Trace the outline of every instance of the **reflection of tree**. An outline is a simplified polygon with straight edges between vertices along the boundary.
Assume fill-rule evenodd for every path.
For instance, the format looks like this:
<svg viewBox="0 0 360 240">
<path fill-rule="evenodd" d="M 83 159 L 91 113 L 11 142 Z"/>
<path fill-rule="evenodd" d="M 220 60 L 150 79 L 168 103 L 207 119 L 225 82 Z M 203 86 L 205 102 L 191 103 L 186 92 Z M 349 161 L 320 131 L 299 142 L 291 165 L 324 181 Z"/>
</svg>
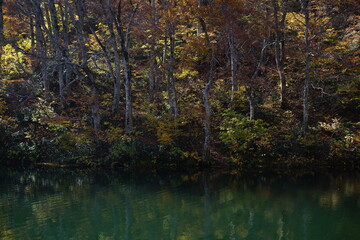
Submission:
<svg viewBox="0 0 360 240">
<path fill-rule="evenodd" d="M 287 212 L 283 211 L 280 219 L 279 220 L 279 221 L 278 225 L 279 223 L 278 232 L 279 238 L 277 239 L 282 240 L 286 240 L 287 238 L 287 224 L 286 213 Z"/>
<path fill-rule="evenodd" d="M 303 222 L 303 238 L 304 240 L 308 240 L 309 238 L 309 228 L 311 217 L 309 210 L 308 211 L 307 207 L 304 207 L 303 210 L 302 218 Z"/>
<path fill-rule="evenodd" d="M 204 236 L 205 234 L 204 239 L 210 239 L 211 233 L 211 210 L 210 203 L 211 205 L 210 198 L 210 192 L 208 184 L 208 176 L 207 172 L 203 172 L 202 177 L 202 181 L 204 193 Z"/>
<path fill-rule="evenodd" d="M 251 208 L 249 211 L 249 217 L 248 222 L 249 228 L 248 232 L 249 234 L 249 238 L 253 238 L 251 237 L 255 234 L 254 223 L 254 215 L 255 215 L 253 210 Z"/>
<path fill-rule="evenodd" d="M 277 239 L 281 240 L 314 239 L 314 235 L 319 240 L 326 239 L 316 235 L 320 226 L 314 225 L 315 222 L 322 222 L 321 227 L 333 231 L 333 239 L 341 239 L 340 231 L 347 234 L 347 240 L 356 235 L 360 217 L 351 209 L 358 209 L 357 202 L 359 197 L 357 180 L 336 179 L 304 184 L 273 180 L 269 181 L 236 177 L 225 177 L 204 173 L 194 176 L 173 176 L 169 177 L 153 176 L 117 177 L 111 174 L 105 178 L 87 173 L 68 174 L 62 173 L 56 176 L 53 172 L 29 171 L 22 174 L 14 173 L 7 177 L 2 177 L 0 184 L 0 239 L 24 239 L 35 238 L 58 239 L 169 239 L 173 240 L 184 239 Z M 319 204 L 319 198 L 337 191 L 340 204 L 334 209 Z"/>
<path fill-rule="evenodd" d="M 131 238 L 131 234 L 130 236 L 132 222 L 131 211 L 131 203 L 130 194 L 126 194 L 125 197 L 124 205 L 125 209 L 125 224 L 124 239 L 126 240 L 130 240 Z"/>
<path fill-rule="evenodd" d="M 120 216 L 118 208 L 113 205 L 115 204 L 111 204 L 112 213 L 113 231 L 113 238 L 116 239 L 120 239 L 121 230 L 120 228 L 121 220 L 121 216 Z"/>
</svg>

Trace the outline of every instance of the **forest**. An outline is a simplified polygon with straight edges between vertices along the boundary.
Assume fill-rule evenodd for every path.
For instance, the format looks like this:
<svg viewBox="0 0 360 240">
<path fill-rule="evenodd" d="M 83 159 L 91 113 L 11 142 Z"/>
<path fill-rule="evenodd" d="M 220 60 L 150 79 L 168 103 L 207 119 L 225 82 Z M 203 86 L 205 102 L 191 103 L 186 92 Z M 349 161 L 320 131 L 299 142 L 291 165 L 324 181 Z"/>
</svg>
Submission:
<svg viewBox="0 0 360 240">
<path fill-rule="evenodd" d="M 204 166 L 226 166 L 246 168 L 285 168 L 358 167 L 360 156 L 360 13 L 360 1 L 354 0 L 0 0 L 0 165 L 54 164 L 99 167 L 152 168 L 186 168 Z"/>
</svg>

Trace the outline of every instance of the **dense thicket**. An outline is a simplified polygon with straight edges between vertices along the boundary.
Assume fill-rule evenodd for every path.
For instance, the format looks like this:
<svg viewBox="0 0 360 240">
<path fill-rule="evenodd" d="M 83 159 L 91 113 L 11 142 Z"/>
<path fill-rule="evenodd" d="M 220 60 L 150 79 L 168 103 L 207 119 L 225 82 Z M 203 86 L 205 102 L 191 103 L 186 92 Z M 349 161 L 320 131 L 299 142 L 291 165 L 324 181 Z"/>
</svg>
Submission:
<svg viewBox="0 0 360 240">
<path fill-rule="evenodd" d="M 201 163 L 276 164 L 284 166 L 308 163 L 330 164 L 330 159 L 340 159 L 336 163 L 353 164 L 359 154 L 359 40 L 360 22 L 358 1 L 310 0 L 121 0 L 0 0 L 0 37 L 1 76 L 0 89 L 0 152 L 2 161 L 8 163 L 49 161 L 95 165 L 157 165 L 176 166 Z"/>
</svg>

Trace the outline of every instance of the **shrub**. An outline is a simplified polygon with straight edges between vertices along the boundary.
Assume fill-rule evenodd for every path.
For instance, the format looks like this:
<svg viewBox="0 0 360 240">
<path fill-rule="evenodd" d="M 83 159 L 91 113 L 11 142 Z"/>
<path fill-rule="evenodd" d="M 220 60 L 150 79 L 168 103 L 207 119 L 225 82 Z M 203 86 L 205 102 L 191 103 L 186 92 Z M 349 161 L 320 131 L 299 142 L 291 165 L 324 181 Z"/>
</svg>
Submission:
<svg viewBox="0 0 360 240">
<path fill-rule="evenodd" d="M 250 151 L 252 155 L 257 155 L 261 153 L 269 144 L 268 137 L 268 133 L 267 124 L 260 120 L 248 120 L 246 116 L 235 112 L 231 110 L 227 110 L 223 115 L 224 119 L 220 127 L 220 138 L 236 157 L 247 155 Z"/>
<path fill-rule="evenodd" d="M 315 129 L 327 138 L 329 142 L 330 148 L 330 156 L 344 158 L 352 158 L 348 155 L 355 155 L 358 159 L 359 155 L 359 148 L 360 144 L 359 137 L 360 135 L 358 129 L 358 124 L 354 124 L 349 122 L 344 122 L 338 118 L 334 118 L 325 122 L 319 122 L 319 126 Z"/>
</svg>

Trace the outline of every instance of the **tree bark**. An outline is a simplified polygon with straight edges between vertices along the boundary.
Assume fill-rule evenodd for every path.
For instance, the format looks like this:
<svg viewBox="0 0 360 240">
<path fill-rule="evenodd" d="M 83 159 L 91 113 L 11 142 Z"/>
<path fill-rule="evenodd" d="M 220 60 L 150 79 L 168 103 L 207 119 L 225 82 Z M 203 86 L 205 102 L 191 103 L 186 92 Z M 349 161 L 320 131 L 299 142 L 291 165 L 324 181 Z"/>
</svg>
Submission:
<svg viewBox="0 0 360 240">
<path fill-rule="evenodd" d="M 119 110 L 120 95 L 121 75 L 121 71 L 120 67 L 121 65 L 121 61 L 120 56 L 118 50 L 118 46 L 113 28 L 113 24 L 109 22 L 108 25 L 108 30 L 109 28 L 111 42 L 114 56 L 115 72 L 114 92 L 113 93 L 112 113 L 115 115 L 118 114 Z"/>
<path fill-rule="evenodd" d="M 128 57 L 124 57 L 123 60 L 123 64 L 125 75 L 125 84 L 124 82 L 125 88 L 125 99 L 126 103 L 125 110 L 125 132 L 129 133 L 130 132 L 131 132 L 133 127 L 132 114 L 132 107 L 131 88 L 131 72 L 130 68 L 129 59 Z"/>
<path fill-rule="evenodd" d="M 95 131 L 95 133 L 97 137 L 101 128 L 100 121 L 101 123 L 100 111 L 99 96 L 95 80 L 92 73 L 91 73 L 89 74 L 88 75 L 90 88 L 91 90 L 91 95 L 92 103 L 91 108 L 93 123 L 94 133 Z"/>
<path fill-rule="evenodd" d="M 118 45 L 114 29 L 115 19 L 114 14 L 107 13 L 112 11 L 112 6 L 110 5 L 110 1 L 107 1 L 106 7 L 106 11 L 103 3 L 102 5 L 102 9 L 104 17 L 105 16 L 107 16 L 106 23 L 107 21 L 107 26 L 110 33 L 110 43 L 111 43 L 114 56 L 115 74 L 113 94 L 112 111 L 113 115 L 114 115 L 118 114 L 119 110 L 120 95 L 121 73 L 120 67 L 121 65 L 121 61 L 120 56 L 118 50 Z M 111 65 L 111 63 L 107 63 L 109 70 L 109 71 L 113 71 Z"/>
<path fill-rule="evenodd" d="M 64 67 L 62 63 L 58 64 L 58 77 L 59 93 L 59 99 L 61 107 L 64 107 L 64 102 L 65 104 L 64 97 L 64 87 L 65 89 L 64 80 Z"/>
<path fill-rule="evenodd" d="M 235 92 L 238 91 L 238 87 L 237 70 L 237 59 L 235 43 L 235 39 L 233 34 L 233 30 L 230 30 L 228 37 L 229 43 L 230 56 L 231 74 L 231 97 L 231 102 L 233 102 Z"/>
<path fill-rule="evenodd" d="M 156 78 L 157 80 L 157 66 L 156 59 L 155 55 L 154 44 L 151 44 L 150 57 L 150 64 L 148 76 L 149 92 L 149 101 L 152 102 L 154 101 L 157 83 Z"/>
<path fill-rule="evenodd" d="M 3 4 L 3 0 L 0 0 L 0 42 L 1 46 L 3 44 L 4 36 L 4 19 Z"/>
<path fill-rule="evenodd" d="M 64 49 L 60 41 L 59 22 L 54 0 L 49 0 L 48 5 L 48 11 L 46 11 L 50 14 L 48 22 L 49 21 L 50 22 L 49 27 L 51 27 L 49 32 L 51 33 L 50 36 L 50 40 L 53 46 L 56 50 L 55 54 L 55 61 L 57 62 L 58 68 L 58 76 L 59 96 L 60 104 L 63 108 L 64 107 L 65 101 L 64 97 L 65 91 L 64 73 L 66 69 L 65 55 L 67 49 Z"/>
<path fill-rule="evenodd" d="M 308 115 L 309 103 L 308 99 L 309 91 L 310 76 L 311 66 L 311 46 L 309 30 L 310 27 L 309 10 L 311 4 L 311 0 L 299 0 L 300 2 L 302 11 L 304 15 L 305 21 L 305 27 L 304 31 L 305 37 L 305 48 L 306 60 L 305 58 L 306 64 L 305 75 L 303 93 L 303 115 L 302 132 L 305 134 L 307 130 L 308 126 L 308 122 L 309 114 Z"/>
<path fill-rule="evenodd" d="M 284 11 L 283 20 L 282 22 L 281 20 L 282 25 L 280 28 L 280 24 L 278 16 L 278 1 L 276 0 L 272 0 L 273 7 L 274 11 L 275 36 L 275 60 L 276 64 L 280 82 L 280 103 L 282 108 L 285 108 L 287 104 L 286 103 L 286 97 L 285 99 L 286 91 L 286 77 L 284 71 L 284 41 L 283 37 L 284 33 L 283 32 L 284 28 L 283 24 L 285 24 L 286 11 L 285 13 Z"/>
<path fill-rule="evenodd" d="M 164 42 L 163 57 L 162 61 L 164 69 L 164 79 L 167 83 L 167 88 L 168 102 L 170 109 L 169 108 L 170 113 L 174 116 L 174 120 L 176 123 L 178 116 L 177 95 L 176 90 L 174 74 L 175 62 L 175 38 L 174 40 L 175 30 L 174 23 L 170 20 L 166 20 L 165 27 Z M 171 1 L 164 1 L 164 7 L 165 11 L 169 11 Z"/>
<path fill-rule="evenodd" d="M 170 52 L 169 61 L 167 65 L 167 69 L 168 89 L 168 94 L 170 109 L 170 113 L 174 115 L 174 119 L 176 123 L 178 115 L 177 98 L 175 82 L 174 75 L 175 55 L 175 48 L 174 31 L 172 23 L 167 23 L 167 30 L 169 37 L 170 44 L 169 42 Z"/>
<path fill-rule="evenodd" d="M 3 52 L 2 48 L 4 44 L 4 21 L 3 4 L 3 0 L 0 0 L 0 75 L 2 72 L 2 58 Z"/>
<path fill-rule="evenodd" d="M 267 42 L 268 40 L 265 36 L 263 39 L 262 50 L 261 48 L 260 56 L 254 71 L 251 77 L 249 85 L 247 86 L 246 93 L 249 104 L 249 120 L 254 120 L 255 118 L 255 106 L 254 95 L 253 82 L 256 77 L 257 77 L 262 65 L 263 65 L 265 57 L 266 51 L 267 46 L 268 48 L 268 44 Z"/>
<path fill-rule="evenodd" d="M 41 72 L 41 78 L 43 82 L 45 97 L 48 100 L 50 100 L 50 84 L 48 74 L 48 64 L 46 63 L 47 55 L 47 47 L 45 38 L 43 30 L 46 30 L 45 26 L 44 17 L 42 10 L 38 2 L 31 2 L 31 8 L 34 15 L 33 23 L 34 25 L 34 37 L 33 41 L 35 45 L 34 51 L 35 55 L 35 58 L 33 62 L 33 72 Z M 50 26 L 50 23 L 46 24 Z"/>
<path fill-rule="evenodd" d="M 95 39 L 99 45 L 103 52 L 105 56 L 105 61 L 107 65 L 109 72 L 110 76 L 114 83 L 116 82 L 116 79 L 113 68 L 111 65 L 111 59 L 108 51 L 104 44 L 102 43 L 94 30 L 94 29 L 91 28 L 91 31 L 95 38 Z"/>
<path fill-rule="evenodd" d="M 63 51 L 65 56 L 64 59 L 69 59 L 69 54 L 68 52 L 70 39 L 69 38 L 69 29 L 70 29 L 69 25 L 69 21 L 70 5 L 68 1 L 69 0 L 65 0 L 65 3 L 63 7 L 59 6 L 61 18 L 62 31 L 60 32 L 63 40 Z M 71 92 L 72 70 L 70 62 L 66 62 L 65 83 L 67 88 L 66 93 L 70 96 Z M 83 50 L 82 53 L 82 61 L 86 61 L 84 60 L 87 59 L 86 53 L 85 49 L 85 54 Z M 83 14 L 80 15 L 80 19 L 79 21 L 81 25 L 83 24 Z M 82 36 L 81 41 L 81 45 L 82 43 L 85 47 L 84 37 Z M 79 27 L 82 35 L 82 26 Z M 82 2 L 80 1 L 76 3 L 80 4 Z"/>
<path fill-rule="evenodd" d="M 131 16 L 125 33 L 123 29 L 123 23 L 121 17 L 121 0 L 118 4 L 117 18 L 112 10 L 111 12 L 114 21 L 118 36 L 120 40 L 120 48 L 121 52 L 122 62 L 124 73 L 125 98 L 125 132 L 127 133 L 131 132 L 133 128 L 132 109 L 131 83 L 131 79 L 132 77 L 130 64 L 129 51 L 129 39 L 131 27 L 133 23 L 133 19 L 137 10 L 138 6 L 133 6 Z"/>
<path fill-rule="evenodd" d="M 155 44 L 156 44 L 155 39 L 151 39 L 150 42 L 150 63 L 148 80 L 149 86 L 149 101 L 152 102 L 154 101 L 156 90 L 157 92 L 158 85 L 157 81 L 158 67 L 156 59 Z M 151 19 L 152 27 L 154 27 L 157 25 L 156 6 L 155 0 L 150 0 L 150 4 L 152 9 L 152 17 Z"/>
<path fill-rule="evenodd" d="M 211 132 L 211 107 L 209 99 L 209 95 L 210 89 L 213 83 L 214 77 L 214 70 L 215 58 L 214 47 L 212 47 L 212 51 L 211 55 L 210 66 L 208 82 L 205 87 L 204 89 L 203 100 L 205 109 L 204 128 L 204 138 L 203 155 L 203 159 L 204 163 L 209 161 L 210 153 Z"/>
<path fill-rule="evenodd" d="M 249 91 L 247 98 L 249 103 L 249 120 L 254 120 L 255 118 L 255 110 L 254 103 L 253 90 L 251 89 L 247 90 Z"/>
<path fill-rule="evenodd" d="M 205 26 L 205 23 L 203 19 L 199 16 L 198 18 L 197 27 L 197 35 L 201 35 L 199 34 L 204 33 L 206 32 Z M 207 6 L 212 1 L 210 0 L 198 0 L 198 6 L 199 8 Z"/>
<path fill-rule="evenodd" d="M 81 53 L 80 67 L 85 73 L 84 78 L 90 89 L 91 101 L 91 112 L 93 128 L 96 136 L 97 137 L 101 129 L 101 120 L 99 98 L 98 90 L 97 88 L 95 79 L 94 74 L 90 69 L 88 65 L 88 60 L 89 56 L 88 56 L 85 36 L 84 31 L 85 17 L 87 16 L 86 11 L 83 0 L 78 0 L 76 3 L 76 14 L 79 18 L 79 21 L 74 21 L 74 14 L 71 14 L 71 17 L 75 23 L 75 31 L 77 35 L 79 49 Z"/>
<path fill-rule="evenodd" d="M 211 45 L 209 34 L 208 36 L 207 27 L 205 21 L 200 17 L 199 16 L 198 21 L 201 25 L 201 29 L 205 34 L 205 38 L 209 48 L 211 49 L 211 57 L 209 63 L 209 70 L 208 81 L 206 85 L 205 86 L 203 94 L 203 101 L 205 110 L 204 123 L 204 139 L 203 150 L 202 161 L 205 162 L 209 162 L 210 158 L 210 154 L 211 132 L 211 107 L 209 97 L 210 90 L 214 80 L 215 57 L 215 47 Z M 207 0 L 206 0 L 200 0 L 198 1 L 199 7 L 207 6 L 208 2 Z"/>
</svg>

